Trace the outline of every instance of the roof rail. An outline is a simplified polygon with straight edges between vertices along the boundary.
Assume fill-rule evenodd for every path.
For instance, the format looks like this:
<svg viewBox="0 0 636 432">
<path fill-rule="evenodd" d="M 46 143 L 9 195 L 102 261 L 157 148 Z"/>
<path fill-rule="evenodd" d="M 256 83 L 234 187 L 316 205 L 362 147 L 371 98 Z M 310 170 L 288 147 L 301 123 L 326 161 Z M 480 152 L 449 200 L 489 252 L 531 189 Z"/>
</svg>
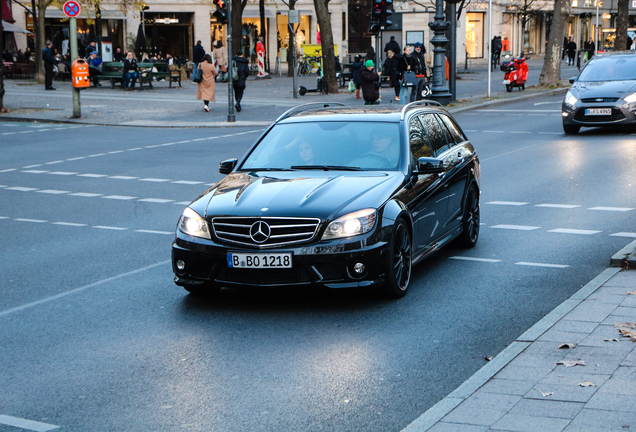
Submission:
<svg viewBox="0 0 636 432">
<path fill-rule="evenodd" d="M 274 123 L 276 123 L 286 118 L 290 117 L 294 114 L 300 113 L 300 112 L 314 108 L 327 108 L 333 106 L 346 106 L 345 104 L 337 102 L 314 102 L 300 105 L 292 108 L 283 113 Z"/>
<path fill-rule="evenodd" d="M 402 109 L 401 116 L 401 120 L 404 120 L 405 116 L 407 110 L 417 105 L 423 105 L 425 106 L 430 105 L 442 107 L 444 106 L 439 102 L 434 100 L 421 100 L 419 101 L 415 101 L 408 104 Z"/>
</svg>

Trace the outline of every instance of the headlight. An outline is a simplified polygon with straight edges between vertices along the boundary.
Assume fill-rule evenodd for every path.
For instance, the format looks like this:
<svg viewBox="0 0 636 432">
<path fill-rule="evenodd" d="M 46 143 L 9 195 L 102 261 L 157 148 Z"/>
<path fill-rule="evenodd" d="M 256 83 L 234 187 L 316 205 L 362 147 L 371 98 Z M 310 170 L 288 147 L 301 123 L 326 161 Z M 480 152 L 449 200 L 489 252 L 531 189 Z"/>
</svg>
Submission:
<svg viewBox="0 0 636 432">
<path fill-rule="evenodd" d="M 184 233 L 196 237 L 211 239 L 211 238 L 207 222 L 196 212 L 189 207 L 184 210 L 179 222 L 179 229 Z"/>
<path fill-rule="evenodd" d="M 625 101 L 629 103 L 633 103 L 636 102 L 636 93 L 633 93 L 624 98 Z"/>
<path fill-rule="evenodd" d="M 373 229 L 375 222 L 377 213 L 375 209 L 365 209 L 356 212 L 350 213 L 337 219 L 330 223 L 322 237 L 324 240 L 338 238 L 348 237 L 367 233 Z"/>
<path fill-rule="evenodd" d="M 566 105 L 573 107 L 575 106 L 576 102 L 578 102 L 578 100 L 569 90 L 566 95 L 565 100 Z"/>
</svg>

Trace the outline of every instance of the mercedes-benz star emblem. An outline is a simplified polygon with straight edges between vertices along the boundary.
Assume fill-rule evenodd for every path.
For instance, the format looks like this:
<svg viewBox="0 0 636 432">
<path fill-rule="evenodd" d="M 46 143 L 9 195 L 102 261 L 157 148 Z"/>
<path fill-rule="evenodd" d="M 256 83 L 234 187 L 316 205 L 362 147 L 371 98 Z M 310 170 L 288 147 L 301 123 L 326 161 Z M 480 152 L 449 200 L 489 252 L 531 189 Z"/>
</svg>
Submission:
<svg viewBox="0 0 636 432">
<path fill-rule="evenodd" d="M 261 221 L 256 221 L 250 228 L 250 236 L 254 242 L 258 243 L 262 243 L 266 242 L 269 238 L 271 233 L 271 229 L 269 225 L 265 222 Z"/>
</svg>

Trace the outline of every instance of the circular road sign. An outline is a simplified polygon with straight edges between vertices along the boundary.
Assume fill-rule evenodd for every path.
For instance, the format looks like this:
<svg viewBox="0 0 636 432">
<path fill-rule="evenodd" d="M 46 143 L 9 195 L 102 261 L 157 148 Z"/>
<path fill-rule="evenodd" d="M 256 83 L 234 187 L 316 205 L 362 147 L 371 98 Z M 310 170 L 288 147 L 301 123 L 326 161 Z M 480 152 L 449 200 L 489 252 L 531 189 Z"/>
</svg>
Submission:
<svg viewBox="0 0 636 432">
<path fill-rule="evenodd" d="M 71 0 L 70 0 L 65 3 L 64 2 L 63 8 L 62 8 L 65 15 L 70 18 L 76 18 L 80 13 L 81 9 L 80 5 L 77 1 Z"/>
</svg>

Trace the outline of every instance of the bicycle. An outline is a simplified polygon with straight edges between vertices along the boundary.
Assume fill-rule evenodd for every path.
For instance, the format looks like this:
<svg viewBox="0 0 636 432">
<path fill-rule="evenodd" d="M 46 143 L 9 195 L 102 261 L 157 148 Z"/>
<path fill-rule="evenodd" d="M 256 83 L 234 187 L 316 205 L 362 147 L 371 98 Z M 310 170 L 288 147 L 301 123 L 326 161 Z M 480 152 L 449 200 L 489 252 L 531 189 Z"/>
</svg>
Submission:
<svg viewBox="0 0 636 432">
<path fill-rule="evenodd" d="M 304 55 L 302 62 L 299 63 L 298 68 L 298 76 L 306 76 L 310 75 L 314 72 L 314 68 L 316 68 L 316 73 L 320 75 L 321 69 L 320 64 L 321 60 L 321 56 L 310 56 Z"/>
</svg>

